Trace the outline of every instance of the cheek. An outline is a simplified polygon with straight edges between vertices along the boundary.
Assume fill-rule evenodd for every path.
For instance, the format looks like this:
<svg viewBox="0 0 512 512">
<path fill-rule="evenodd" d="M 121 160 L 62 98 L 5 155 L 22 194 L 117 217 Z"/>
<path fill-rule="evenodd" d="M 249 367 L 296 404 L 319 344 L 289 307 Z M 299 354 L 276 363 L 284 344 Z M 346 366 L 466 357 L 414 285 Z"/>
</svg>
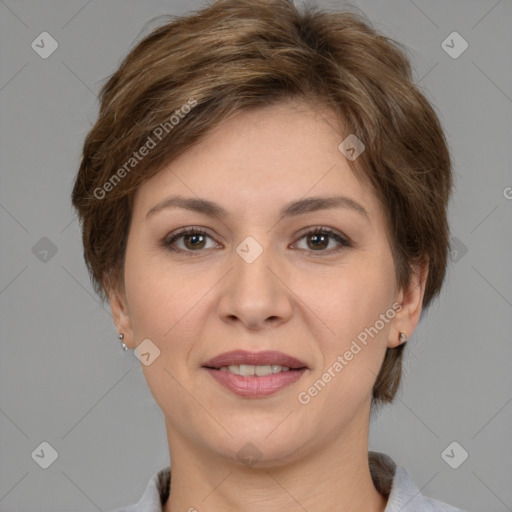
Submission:
<svg viewBox="0 0 512 512">
<path fill-rule="evenodd" d="M 361 259 L 356 263 L 338 269 L 335 278 L 316 280 L 323 285 L 311 289 L 311 282 L 316 281 L 309 276 L 304 282 L 301 294 L 307 296 L 306 303 L 311 306 L 319 320 L 319 333 L 314 337 L 322 355 L 321 363 L 311 380 L 315 389 L 310 389 L 313 395 L 320 389 L 322 397 L 315 400 L 316 406 L 322 409 L 328 407 L 321 413 L 341 422 L 340 410 L 330 407 L 329 404 L 344 404 L 349 412 L 367 400 L 379 371 L 385 353 L 390 322 L 393 317 L 392 296 L 394 285 L 392 259 Z"/>
<path fill-rule="evenodd" d="M 390 310 L 391 306 L 389 299 L 391 295 L 386 287 L 376 286 L 376 281 L 368 273 L 357 275 L 353 274 L 340 284 L 331 287 L 325 294 L 331 298 L 322 302 L 321 294 L 314 298 L 318 307 L 317 314 L 331 330 L 323 329 L 323 335 L 314 338 L 314 343 L 321 354 L 321 361 L 308 381 L 308 386 L 302 389 L 301 403 L 309 402 L 307 406 L 312 418 L 320 416 L 336 430 L 340 425 L 350 422 L 356 411 L 365 406 L 370 398 L 374 384 L 380 369 L 386 349 L 389 324 L 380 320 L 380 316 Z M 388 321 L 393 317 L 389 316 Z"/>
<path fill-rule="evenodd" d="M 188 276 L 175 265 L 171 268 L 161 256 L 157 257 L 149 255 L 143 250 L 137 251 L 127 252 L 125 264 L 125 284 L 132 328 L 136 345 L 145 339 L 150 339 L 160 350 L 159 356 L 148 366 L 141 364 L 141 368 L 150 391 L 160 408 L 168 414 L 177 408 L 185 415 L 193 415 L 197 406 L 183 390 L 181 383 L 187 382 L 189 354 L 197 337 L 198 324 L 194 315 L 200 308 L 199 301 L 205 292 L 200 285 L 205 278 Z M 194 394 L 193 389 L 188 384 L 187 388 Z"/>
<path fill-rule="evenodd" d="M 374 324 L 391 306 L 391 301 L 394 283 L 392 263 L 386 259 L 361 258 L 356 258 L 346 265 L 305 273 L 296 279 L 293 285 L 293 291 L 314 314 L 317 319 L 316 323 L 320 329 L 318 333 L 324 341 L 324 348 L 331 350 L 340 350 L 359 334 Z"/>
<path fill-rule="evenodd" d="M 154 254 L 142 249 L 128 248 L 125 264 L 125 282 L 132 328 L 135 336 L 141 339 L 147 338 L 159 340 L 165 345 L 164 340 L 173 336 L 173 332 L 180 330 L 183 321 L 191 312 L 194 306 L 204 294 L 205 280 L 200 274 L 189 275 L 178 265 L 171 265 L 169 260 L 163 252 Z"/>
</svg>

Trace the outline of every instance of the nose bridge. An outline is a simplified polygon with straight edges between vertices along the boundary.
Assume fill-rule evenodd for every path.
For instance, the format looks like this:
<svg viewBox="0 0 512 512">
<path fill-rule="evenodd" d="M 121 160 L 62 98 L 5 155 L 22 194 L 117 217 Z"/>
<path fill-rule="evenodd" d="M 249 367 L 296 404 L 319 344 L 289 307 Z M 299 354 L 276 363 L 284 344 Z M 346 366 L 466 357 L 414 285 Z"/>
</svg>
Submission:
<svg viewBox="0 0 512 512">
<path fill-rule="evenodd" d="M 225 287 L 220 305 L 220 314 L 225 318 L 232 318 L 236 317 L 248 326 L 254 327 L 262 326 L 266 319 L 287 318 L 291 313 L 291 304 L 286 292 L 286 287 L 276 275 L 276 259 L 272 253 L 270 238 L 263 235 L 248 236 L 234 248 L 233 257 L 233 268 Z M 262 242 L 258 241 L 257 236 Z"/>
<path fill-rule="evenodd" d="M 267 243 L 265 248 L 254 236 L 248 236 L 236 247 L 235 251 L 242 260 L 247 264 L 251 264 L 259 259 L 268 259 L 269 245 L 271 245 Z M 261 258 L 262 254 L 266 252 L 266 256 L 263 258 Z M 262 235 L 257 235 L 260 240 L 262 239 Z"/>
<path fill-rule="evenodd" d="M 268 236 L 263 241 L 263 235 L 250 236 L 245 238 L 235 249 L 234 262 L 234 277 L 235 285 L 239 284 L 243 287 L 247 285 L 252 288 L 254 293 L 260 294 L 275 288 L 275 277 L 269 268 L 272 264 L 271 244 Z M 262 241 L 260 243 L 257 238 Z"/>
</svg>

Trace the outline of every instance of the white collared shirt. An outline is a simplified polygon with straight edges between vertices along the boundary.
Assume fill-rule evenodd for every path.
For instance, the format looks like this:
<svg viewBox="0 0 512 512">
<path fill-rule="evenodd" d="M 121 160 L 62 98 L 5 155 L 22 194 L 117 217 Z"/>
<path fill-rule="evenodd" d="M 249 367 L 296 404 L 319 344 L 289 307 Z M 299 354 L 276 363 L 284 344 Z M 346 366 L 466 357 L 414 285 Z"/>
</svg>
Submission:
<svg viewBox="0 0 512 512">
<path fill-rule="evenodd" d="M 411 479 L 407 471 L 402 466 L 397 466 L 389 456 L 383 453 L 369 451 L 369 463 L 371 475 L 374 483 L 379 492 L 388 497 L 387 505 L 384 512 L 463 512 L 457 508 L 437 500 L 423 496 L 418 488 Z M 151 478 L 139 502 L 111 512 L 163 512 L 163 507 L 168 498 L 170 490 L 170 465 L 156 472 Z"/>
</svg>

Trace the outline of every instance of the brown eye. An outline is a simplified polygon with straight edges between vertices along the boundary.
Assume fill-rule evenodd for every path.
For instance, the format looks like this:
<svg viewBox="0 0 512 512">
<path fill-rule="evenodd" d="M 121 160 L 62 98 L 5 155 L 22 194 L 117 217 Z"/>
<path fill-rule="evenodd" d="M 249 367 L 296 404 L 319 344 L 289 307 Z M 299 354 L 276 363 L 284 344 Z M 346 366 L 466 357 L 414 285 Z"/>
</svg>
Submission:
<svg viewBox="0 0 512 512">
<path fill-rule="evenodd" d="M 311 243 L 310 247 L 317 249 L 326 249 L 329 244 L 329 235 L 318 233 L 319 234 L 315 233 L 307 236 L 310 238 L 308 238 Z"/>
<path fill-rule="evenodd" d="M 168 249 L 172 251 L 187 253 L 199 252 L 199 251 L 209 247 L 205 247 L 207 240 L 212 238 L 208 234 L 203 231 L 191 228 L 183 230 L 168 237 L 163 241 L 163 245 Z M 182 241 L 182 246 L 180 247 L 177 243 Z"/>
<path fill-rule="evenodd" d="M 205 238 L 203 234 L 188 234 L 186 235 L 182 235 L 183 241 L 184 239 L 184 244 L 188 249 L 192 249 L 203 248 L 204 244 Z"/>
<path fill-rule="evenodd" d="M 329 228 L 316 228 L 304 234 L 300 239 L 301 240 L 305 238 L 307 241 L 307 248 L 304 250 L 308 250 L 311 252 L 323 252 L 330 254 L 341 250 L 347 247 L 351 247 L 351 245 L 346 238 Z M 329 250 L 327 250 L 331 241 L 335 242 L 333 247 Z"/>
</svg>

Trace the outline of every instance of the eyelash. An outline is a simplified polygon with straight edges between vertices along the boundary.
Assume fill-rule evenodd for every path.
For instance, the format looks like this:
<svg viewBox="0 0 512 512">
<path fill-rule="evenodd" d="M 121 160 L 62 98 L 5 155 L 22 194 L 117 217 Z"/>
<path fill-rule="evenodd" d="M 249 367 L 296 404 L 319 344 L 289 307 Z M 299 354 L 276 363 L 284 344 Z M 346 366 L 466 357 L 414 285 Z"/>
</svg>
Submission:
<svg viewBox="0 0 512 512">
<path fill-rule="evenodd" d="M 352 243 L 346 238 L 345 238 L 330 228 L 322 227 L 317 227 L 303 234 L 298 240 L 301 240 L 306 237 L 313 235 L 317 235 L 321 234 L 326 235 L 333 239 L 341 245 L 336 248 L 328 250 L 321 250 L 317 251 L 309 250 L 305 250 L 311 253 L 322 253 L 329 255 L 339 252 L 346 248 L 352 247 Z M 186 228 L 170 236 L 165 237 L 162 241 L 162 245 L 168 250 L 174 252 L 183 253 L 187 256 L 194 256 L 199 255 L 203 251 L 199 249 L 197 251 L 178 249 L 172 246 L 172 244 L 181 238 L 188 235 L 199 235 L 211 238 L 205 231 L 195 228 Z"/>
</svg>

